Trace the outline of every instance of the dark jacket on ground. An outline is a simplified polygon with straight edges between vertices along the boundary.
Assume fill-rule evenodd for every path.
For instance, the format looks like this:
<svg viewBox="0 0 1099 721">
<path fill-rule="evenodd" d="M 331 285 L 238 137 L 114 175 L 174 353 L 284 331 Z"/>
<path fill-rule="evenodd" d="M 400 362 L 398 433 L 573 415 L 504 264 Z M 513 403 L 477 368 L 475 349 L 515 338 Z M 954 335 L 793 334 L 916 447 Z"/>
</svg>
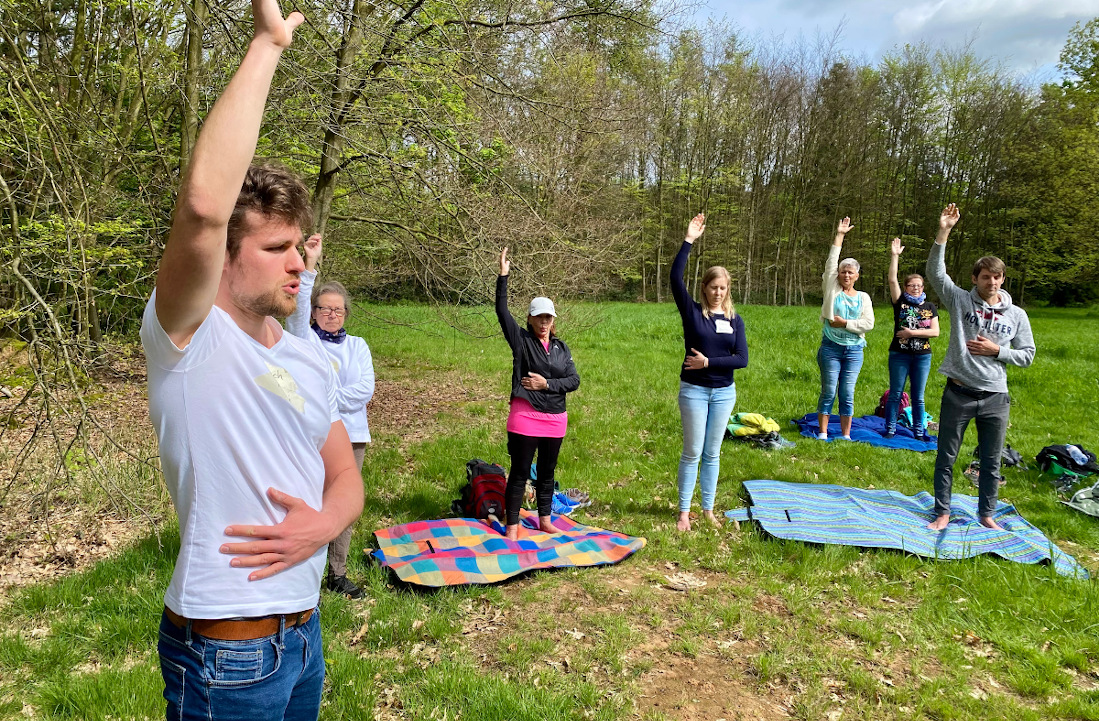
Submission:
<svg viewBox="0 0 1099 721">
<path fill-rule="evenodd" d="M 547 413 L 561 413 L 566 411 L 566 393 L 574 391 L 580 386 L 580 380 L 567 345 L 557 337 L 551 335 L 548 353 L 537 337 L 524 328 L 520 327 L 510 313 L 507 303 L 507 276 L 499 276 L 497 280 L 495 306 L 499 323 L 513 354 L 513 372 L 511 396 L 524 399 L 537 411 Z M 541 375 L 547 379 L 548 389 L 540 391 L 529 391 L 521 386 L 520 380 L 531 372 Z"/>
<path fill-rule="evenodd" d="M 684 333 L 685 362 L 693 347 L 708 359 L 709 364 L 706 368 L 695 370 L 685 368 L 681 369 L 681 380 L 694 385 L 712 388 L 728 387 L 734 383 L 734 369 L 747 367 L 748 353 L 742 317 L 738 313 L 730 320 L 721 315 L 706 317 L 700 304 L 689 296 L 683 279 L 692 245 L 684 241 L 672 265 L 670 282 L 673 295 L 681 316 Z M 718 320 L 723 323 L 728 321 L 732 333 L 718 333 Z"/>
</svg>

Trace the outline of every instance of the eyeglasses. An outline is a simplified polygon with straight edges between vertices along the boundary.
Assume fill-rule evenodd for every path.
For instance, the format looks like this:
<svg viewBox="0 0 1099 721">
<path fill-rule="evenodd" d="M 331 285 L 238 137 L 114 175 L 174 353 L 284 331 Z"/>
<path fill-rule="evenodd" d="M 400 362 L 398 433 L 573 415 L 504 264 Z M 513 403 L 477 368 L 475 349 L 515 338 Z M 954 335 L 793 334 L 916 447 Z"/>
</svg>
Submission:
<svg viewBox="0 0 1099 721">
<path fill-rule="evenodd" d="M 338 317 L 343 317 L 346 311 L 342 308 L 319 306 L 314 306 L 315 310 L 322 314 Z"/>
</svg>

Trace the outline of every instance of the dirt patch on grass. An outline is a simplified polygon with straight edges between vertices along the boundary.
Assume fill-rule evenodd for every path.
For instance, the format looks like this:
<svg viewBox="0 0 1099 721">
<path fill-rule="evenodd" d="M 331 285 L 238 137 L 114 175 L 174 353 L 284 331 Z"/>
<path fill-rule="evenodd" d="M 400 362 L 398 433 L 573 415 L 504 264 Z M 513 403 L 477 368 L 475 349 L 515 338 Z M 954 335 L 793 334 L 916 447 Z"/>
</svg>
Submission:
<svg viewBox="0 0 1099 721">
<path fill-rule="evenodd" d="M 671 654 L 665 654 L 654 660 L 654 667 L 641 676 L 641 693 L 638 699 L 639 714 L 658 712 L 670 718 L 686 721 L 713 721 L 720 718 L 735 721 L 786 719 L 790 717 L 785 699 L 758 694 L 751 683 L 744 683 L 750 678 L 748 659 L 722 659 L 710 654 L 701 654 L 694 658 Z"/>
<path fill-rule="evenodd" d="M 49 398 L 29 387 L 13 386 L 12 397 L 0 397 L 0 418 L 6 422 L 0 453 L 0 606 L 13 589 L 82 570 L 106 558 L 158 527 L 168 508 L 168 498 L 159 479 L 154 435 L 148 419 L 143 359 L 127 352 L 111 359 L 111 369 L 92 372 L 97 384 L 82 391 L 86 415 L 72 392 L 54 391 Z M 73 444 L 77 420 L 83 417 L 83 437 Z"/>
<path fill-rule="evenodd" d="M 690 583 L 684 586 L 683 572 L 670 563 L 653 566 L 630 561 L 576 581 L 540 577 L 505 587 L 505 605 L 485 601 L 469 602 L 461 639 L 467 657 L 478 659 L 482 667 L 495 673 L 532 677 L 548 669 L 593 683 L 611 695 L 621 695 L 633 700 L 632 719 L 658 715 L 682 720 L 789 719 L 790 694 L 770 684 L 760 691 L 750 665 L 762 648 L 753 641 L 742 639 L 736 629 L 719 629 L 700 638 L 684 639 L 683 626 L 702 593 L 713 596 L 725 593 L 738 583 L 727 575 L 692 569 Z M 526 656 L 508 657 L 519 648 L 515 638 L 535 638 L 548 632 L 547 622 L 552 624 L 553 645 L 546 654 L 528 660 Z M 615 628 L 616 619 L 628 629 Z"/>
<path fill-rule="evenodd" d="M 457 415 L 470 422 L 477 422 L 476 417 L 463 411 L 468 404 L 480 401 L 498 401 L 502 413 L 506 414 L 506 399 L 497 388 L 491 388 L 473 375 L 453 370 L 447 371 L 412 372 L 406 369 L 393 368 L 391 377 L 377 380 L 374 395 L 367 408 L 372 435 L 391 437 L 403 455 L 413 445 L 435 436 L 442 430 L 441 416 L 445 414 Z"/>
</svg>

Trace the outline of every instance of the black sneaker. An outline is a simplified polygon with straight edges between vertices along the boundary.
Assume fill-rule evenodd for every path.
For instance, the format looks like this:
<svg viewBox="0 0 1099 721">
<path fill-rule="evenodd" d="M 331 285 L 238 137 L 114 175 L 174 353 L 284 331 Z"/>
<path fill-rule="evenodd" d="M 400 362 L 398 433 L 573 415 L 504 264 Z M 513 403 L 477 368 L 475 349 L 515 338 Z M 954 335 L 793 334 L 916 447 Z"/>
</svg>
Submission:
<svg viewBox="0 0 1099 721">
<path fill-rule="evenodd" d="M 361 588 L 360 588 L 343 575 L 337 576 L 329 574 L 326 580 L 326 588 L 331 591 L 343 594 L 352 599 L 359 599 L 365 596 Z"/>
</svg>

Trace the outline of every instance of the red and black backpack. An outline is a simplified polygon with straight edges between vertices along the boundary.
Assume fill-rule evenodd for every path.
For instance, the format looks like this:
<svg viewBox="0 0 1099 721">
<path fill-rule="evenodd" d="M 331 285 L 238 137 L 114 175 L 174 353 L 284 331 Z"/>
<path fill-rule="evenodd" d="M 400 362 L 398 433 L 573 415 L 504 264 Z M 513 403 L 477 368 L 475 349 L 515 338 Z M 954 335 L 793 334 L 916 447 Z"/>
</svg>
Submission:
<svg viewBox="0 0 1099 721">
<path fill-rule="evenodd" d="M 457 516 L 483 519 L 487 519 L 491 516 L 498 520 L 503 520 L 505 507 L 506 469 L 497 464 L 490 463 L 478 458 L 467 461 L 466 467 L 468 483 L 460 489 L 460 497 L 452 503 L 451 509 Z"/>
</svg>

